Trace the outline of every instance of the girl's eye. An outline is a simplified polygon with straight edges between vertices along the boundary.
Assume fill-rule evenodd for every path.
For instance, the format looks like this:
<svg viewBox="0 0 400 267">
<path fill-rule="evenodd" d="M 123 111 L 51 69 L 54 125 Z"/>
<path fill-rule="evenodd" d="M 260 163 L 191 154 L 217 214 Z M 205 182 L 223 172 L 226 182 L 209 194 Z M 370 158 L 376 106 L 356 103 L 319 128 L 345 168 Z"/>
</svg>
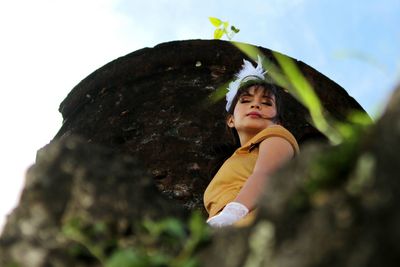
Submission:
<svg viewBox="0 0 400 267">
<path fill-rule="evenodd" d="M 240 103 L 247 103 L 250 101 L 248 99 L 242 98 L 240 99 Z"/>
<path fill-rule="evenodd" d="M 265 101 L 267 102 L 263 102 L 261 103 L 268 106 L 272 106 L 274 104 L 270 101 Z"/>
</svg>

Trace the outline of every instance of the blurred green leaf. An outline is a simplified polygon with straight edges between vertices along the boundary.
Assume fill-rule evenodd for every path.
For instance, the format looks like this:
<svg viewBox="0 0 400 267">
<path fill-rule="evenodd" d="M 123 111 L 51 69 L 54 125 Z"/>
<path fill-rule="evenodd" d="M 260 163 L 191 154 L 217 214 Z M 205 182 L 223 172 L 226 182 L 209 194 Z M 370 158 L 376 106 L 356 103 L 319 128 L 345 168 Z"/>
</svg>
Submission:
<svg viewBox="0 0 400 267">
<path fill-rule="evenodd" d="M 231 30 L 235 33 L 237 33 L 241 30 L 232 25 L 231 28 Z"/>
<path fill-rule="evenodd" d="M 219 28 L 215 30 L 214 33 L 214 39 L 221 39 L 224 33 L 223 29 L 219 29 Z"/>
<path fill-rule="evenodd" d="M 332 120 L 327 112 L 323 107 L 314 89 L 301 72 L 294 61 L 290 58 L 274 51 L 273 54 L 278 63 L 280 68 L 266 58 L 263 58 L 263 67 L 271 77 L 275 83 L 289 92 L 301 103 L 307 108 L 310 113 L 311 117 L 310 123 L 326 136 L 332 144 L 338 144 L 342 142 L 344 138 L 349 138 L 354 135 L 356 130 L 353 126 L 358 125 L 364 127 L 370 124 L 371 120 L 367 114 L 360 112 L 349 117 L 349 124 L 338 124 Z M 264 55 L 257 47 L 244 43 L 230 42 L 235 46 L 253 61 L 257 61 L 257 55 Z M 223 90 L 218 90 L 212 94 L 211 100 L 215 102 L 224 97 Z M 231 29 L 234 33 L 236 28 L 232 25 Z"/>
<path fill-rule="evenodd" d="M 373 184 L 374 171 L 376 166 L 376 160 L 373 155 L 369 153 L 365 153 L 359 157 L 354 171 L 354 175 L 352 175 L 352 179 L 349 180 L 346 186 L 346 189 L 350 194 L 355 195 L 359 194 L 365 189 Z"/>
<path fill-rule="evenodd" d="M 117 249 L 108 259 L 104 267 L 144 267 L 163 266 L 167 266 L 171 260 L 171 258 L 161 253 L 154 253 L 149 255 L 144 251 L 139 252 L 131 249 Z"/>
<path fill-rule="evenodd" d="M 320 102 L 318 97 L 315 93 L 312 87 L 300 71 L 297 66 L 292 59 L 279 53 L 273 52 L 273 53 L 284 73 L 286 75 L 292 86 L 288 88 L 291 93 L 309 110 L 313 123 L 317 129 L 324 133 L 333 144 L 337 144 L 342 142 L 342 138 L 335 128 L 331 126 L 328 122 L 325 117 L 325 112 Z"/>
<path fill-rule="evenodd" d="M 102 234 L 106 232 L 107 231 L 107 227 L 106 223 L 102 222 L 98 222 L 93 225 L 93 232 L 97 234 Z"/>
<path fill-rule="evenodd" d="M 209 102 L 207 101 L 212 101 L 210 102 L 215 103 L 217 102 L 224 98 L 225 98 L 227 92 L 227 88 L 229 84 L 230 81 L 228 81 L 220 86 L 213 92 L 208 96 L 208 99 L 206 99 L 206 103 L 208 106 Z"/>
<path fill-rule="evenodd" d="M 354 59 L 368 64 L 376 68 L 386 74 L 390 73 L 389 72 L 387 66 L 377 59 L 375 58 L 370 54 L 365 53 L 360 51 L 348 50 L 342 50 L 335 53 L 335 56 L 340 59 Z"/>
<path fill-rule="evenodd" d="M 81 222 L 78 218 L 74 218 L 63 224 L 62 231 L 65 236 L 70 237 L 78 235 L 81 235 Z"/>
<path fill-rule="evenodd" d="M 143 222 L 143 226 L 148 230 L 151 236 L 156 237 L 160 236 L 160 235 L 165 233 L 179 239 L 184 239 L 186 234 L 185 233 L 183 224 L 177 219 L 173 218 L 168 218 L 163 220 L 156 222 L 150 220 L 146 220 Z"/>
<path fill-rule="evenodd" d="M 268 71 L 269 74 L 276 84 L 286 89 L 301 103 L 309 110 L 312 119 L 311 123 L 320 131 L 327 136 L 332 143 L 337 144 L 342 141 L 341 137 L 337 130 L 328 123 L 325 117 L 324 111 L 318 97 L 311 86 L 297 67 L 291 58 L 275 52 L 273 54 L 283 71 L 283 73 L 271 62 L 263 57 L 263 68 Z M 259 49 L 251 45 L 242 43 L 232 42 L 235 46 L 254 61 L 257 61 L 257 55 L 264 55 Z"/>
<path fill-rule="evenodd" d="M 237 42 L 233 42 L 231 43 L 235 46 L 245 54 L 252 59 L 252 60 L 257 61 L 257 55 L 262 55 L 261 51 L 256 47 L 248 44 Z"/>
<path fill-rule="evenodd" d="M 350 123 L 356 124 L 364 126 L 368 126 L 372 124 L 373 124 L 373 120 L 364 112 L 358 111 L 354 111 L 349 114 L 348 119 Z"/>
<path fill-rule="evenodd" d="M 96 243 L 90 238 L 90 234 L 94 232 L 95 226 L 90 227 L 84 227 L 84 224 L 81 219 L 77 218 L 72 218 L 67 222 L 63 224 L 62 228 L 62 232 L 64 236 L 76 242 L 84 247 L 100 262 L 104 262 L 105 258 L 104 249 L 105 243 L 103 242 Z M 97 224 L 101 226 L 101 223 Z"/>
<path fill-rule="evenodd" d="M 189 226 L 190 232 L 192 237 L 195 237 L 199 241 L 204 238 L 208 235 L 208 231 L 209 227 L 207 225 L 204 221 L 204 219 L 200 212 L 196 211 L 194 211 L 191 216 L 189 222 Z"/>
<path fill-rule="evenodd" d="M 180 239 L 184 239 L 186 236 L 186 234 L 184 230 L 184 227 L 181 221 L 180 220 L 171 218 L 165 221 L 163 227 L 164 227 L 164 231 L 172 236 Z"/>
<path fill-rule="evenodd" d="M 194 258 L 190 258 L 188 259 L 179 266 L 181 267 L 195 267 L 199 266 L 198 260 Z"/>
<path fill-rule="evenodd" d="M 106 261 L 105 267 L 139 267 L 144 266 L 142 267 L 148 266 L 146 260 L 145 260 L 132 250 L 128 249 L 124 249 L 122 250 L 118 250 L 112 254 L 110 258 Z"/>
<path fill-rule="evenodd" d="M 218 27 L 222 25 L 222 21 L 220 19 L 213 17 L 209 17 L 209 20 L 212 24 L 213 25 L 216 27 Z"/>
</svg>

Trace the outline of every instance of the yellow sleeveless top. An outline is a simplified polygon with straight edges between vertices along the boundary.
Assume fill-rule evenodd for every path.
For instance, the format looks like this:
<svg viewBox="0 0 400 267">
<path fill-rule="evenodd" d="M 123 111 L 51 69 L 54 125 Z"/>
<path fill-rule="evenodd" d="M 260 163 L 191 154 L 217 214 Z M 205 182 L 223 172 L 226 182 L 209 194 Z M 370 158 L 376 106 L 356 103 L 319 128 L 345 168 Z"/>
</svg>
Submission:
<svg viewBox="0 0 400 267">
<path fill-rule="evenodd" d="M 299 146 L 294 136 L 285 128 L 279 125 L 273 125 L 263 130 L 253 137 L 244 145 L 236 150 L 231 157 L 226 160 L 212 180 L 205 191 L 203 199 L 205 207 L 209 215 L 209 218 L 219 213 L 225 206 L 225 205 L 234 200 L 248 178 L 252 174 L 258 155 L 258 145 L 264 140 L 270 137 L 281 137 L 288 141 L 292 145 L 295 156 L 299 151 Z M 251 212 L 235 225 L 241 226 L 250 224 L 254 218 L 255 214 L 254 210 Z"/>
</svg>

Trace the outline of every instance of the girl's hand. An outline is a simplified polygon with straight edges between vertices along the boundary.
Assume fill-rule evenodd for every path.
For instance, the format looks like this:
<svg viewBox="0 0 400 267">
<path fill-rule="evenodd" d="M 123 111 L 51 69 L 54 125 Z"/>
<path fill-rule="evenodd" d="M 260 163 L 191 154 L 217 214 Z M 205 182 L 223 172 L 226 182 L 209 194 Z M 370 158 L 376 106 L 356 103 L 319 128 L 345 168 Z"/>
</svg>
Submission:
<svg viewBox="0 0 400 267">
<path fill-rule="evenodd" d="M 248 214 L 249 210 L 247 207 L 242 204 L 238 202 L 229 202 L 219 214 L 214 216 L 207 220 L 207 222 L 210 226 L 219 228 L 222 227 L 231 225 L 239 220 Z"/>
</svg>

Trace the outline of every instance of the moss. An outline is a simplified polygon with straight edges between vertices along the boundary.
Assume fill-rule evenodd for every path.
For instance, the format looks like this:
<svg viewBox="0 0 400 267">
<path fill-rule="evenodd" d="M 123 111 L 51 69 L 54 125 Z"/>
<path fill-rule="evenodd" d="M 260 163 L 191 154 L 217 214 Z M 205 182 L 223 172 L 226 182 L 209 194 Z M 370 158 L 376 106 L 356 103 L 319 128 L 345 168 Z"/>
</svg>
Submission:
<svg viewBox="0 0 400 267">
<path fill-rule="evenodd" d="M 294 211 L 303 211 L 309 208 L 315 195 L 323 191 L 328 191 L 346 184 L 348 191 L 356 192 L 362 184 L 367 182 L 359 180 L 365 177 L 365 172 L 370 172 L 373 168 L 373 160 L 366 155 L 360 156 L 363 144 L 363 140 L 362 136 L 365 135 L 370 128 L 365 125 L 357 124 L 349 124 L 346 128 L 347 134 L 346 138 L 341 144 L 325 149 L 319 153 L 315 154 L 307 168 L 304 177 L 304 181 L 293 195 L 289 201 L 288 207 Z"/>
<path fill-rule="evenodd" d="M 346 185 L 346 191 L 352 195 L 357 195 L 361 193 L 364 188 L 371 184 L 373 177 L 374 170 L 376 166 L 376 160 L 372 154 L 366 153 L 358 158 L 356 166 L 353 174 L 352 175 L 352 179 L 350 179 Z"/>
<path fill-rule="evenodd" d="M 310 165 L 310 175 L 305 185 L 305 189 L 310 195 L 321 189 L 326 189 L 338 185 L 344 181 L 351 170 L 357 157 L 359 144 L 357 140 L 353 139 L 333 148 L 327 153 L 321 153 L 315 161 Z"/>
<path fill-rule="evenodd" d="M 88 223 L 79 218 L 74 218 L 63 225 L 63 234 L 69 239 L 77 243 L 70 254 L 76 258 L 81 258 L 87 252 L 91 255 L 92 259 L 98 261 L 101 265 L 106 267 L 123 266 L 195 266 L 199 265 L 193 254 L 209 239 L 208 227 L 205 223 L 203 218 L 199 212 L 193 212 L 187 224 L 175 218 L 166 218 L 158 221 L 144 220 L 139 224 L 133 227 L 133 232 L 127 235 L 118 235 L 113 229 L 111 224 L 104 222 Z"/>
<path fill-rule="evenodd" d="M 252 233 L 249 240 L 250 253 L 249 253 L 244 267 L 263 266 L 267 261 L 269 266 L 274 267 L 275 265 L 272 258 L 274 245 L 275 245 L 275 229 L 273 224 L 267 221 L 261 221 L 256 225 L 255 225 Z"/>
</svg>

